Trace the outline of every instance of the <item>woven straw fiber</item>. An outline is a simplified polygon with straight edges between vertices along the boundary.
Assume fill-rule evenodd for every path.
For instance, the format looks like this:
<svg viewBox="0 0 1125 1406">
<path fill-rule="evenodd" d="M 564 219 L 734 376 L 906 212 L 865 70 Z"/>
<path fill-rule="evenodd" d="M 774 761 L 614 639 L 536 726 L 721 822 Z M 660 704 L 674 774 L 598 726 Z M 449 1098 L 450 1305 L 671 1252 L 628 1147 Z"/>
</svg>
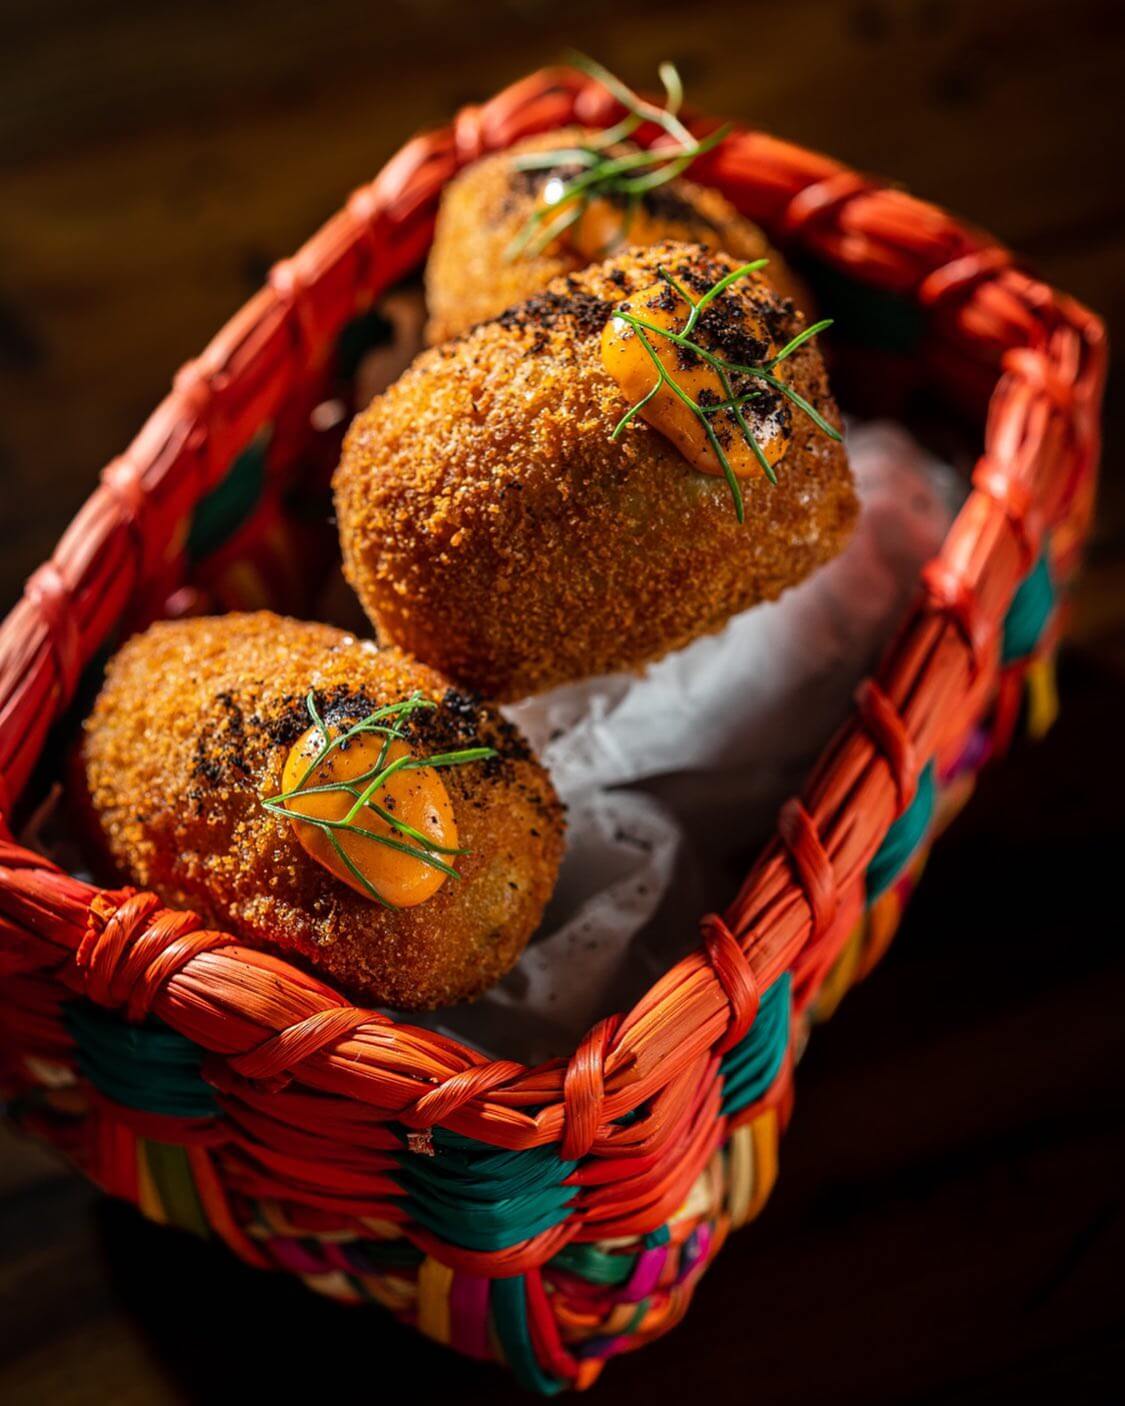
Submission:
<svg viewBox="0 0 1125 1406">
<path fill-rule="evenodd" d="M 681 1317 L 699 1276 L 730 1230 L 755 1215 L 775 1178 L 778 1136 L 790 1112 L 792 1065 L 808 1030 L 885 951 L 933 836 L 965 797 L 979 763 L 1004 747 L 1021 715 L 1039 730 L 1050 720 L 1057 595 L 1074 568 L 1091 512 L 1105 356 L 1103 326 L 1089 312 L 1020 271 L 1004 249 L 935 208 L 825 158 L 755 132 L 736 131 L 698 169 L 812 274 L 843 335 L 853 321 L 866 345 L 844 354 L 909 392 L 925 388 L 984 424 L 972 490 L 939 555 L 922 574 L 916 607 L 815 770 L 726 911 L 703 918 L 698 948 L 664 975 L 632 1010 L 598 1023 L 569 1057 L 534 1067 L 484 1057 L 454 1040 L 354 1006 L 327 984 L 143 893 L 98 891 L 0 830 L 0 986 L 4 1084 L 19 1123 L 54 1142 L 95 1182 L 156 1218 L 220 1238 L 249 1263 L 283 1269 L 344 1300 L 376 1300 L 432 1336 L 474 1356 L 499 1358 L 540 1391 L 590 1384 L 607 1358 L 663 1332 Z M 67 740 L 57 728 L 123 632 L 176 609 L 295 602 L 286 571 L 294 530 L 283 505 L 297 482 L 323 486 L 339 439 L 317 430 L 313 408 L 347 391 L 341 349 L 380 296 L 424 259 L 442 187 L 464 163 L 531 133 L 575 121 L 603 125 L 620 115 L 604 90 L 569 69 L 537 73 L 405 148 L 290 260 L 187 367 L 124 455 L 115 461 L 0 629 L 0 814 L 8 820 L 38 765 L 57 773 Z M 197 551 L 200 528 L 235 480 L 251 482 L 252 510 L 214 553 Z"/>
</svg>

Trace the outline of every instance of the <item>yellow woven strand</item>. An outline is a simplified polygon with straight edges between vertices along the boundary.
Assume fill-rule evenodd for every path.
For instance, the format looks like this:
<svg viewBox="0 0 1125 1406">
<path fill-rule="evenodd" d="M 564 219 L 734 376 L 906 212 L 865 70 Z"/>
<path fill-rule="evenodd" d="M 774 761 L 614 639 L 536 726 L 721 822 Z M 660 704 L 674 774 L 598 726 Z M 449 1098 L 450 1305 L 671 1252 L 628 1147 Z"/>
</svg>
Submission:
<svg viewBox="0 0 1125 1406">
<path fill-rule="evenodd" d="M 608 1336 L 616 1336 L 622 1333 L 636 1314 L 637 1304 L 633 1302 L 615 1304 L 599 1331 Z"/>
<path fill-rule="evenodd" d="M 428 1256 L 419 1267 L 418 1280 L 417 1326 L 421 1332 L 444 1345 L 450 1342 L 450 1320 L 449 1299 L 453 1278 L 453 1269 Z"/>
<path fill-rule="evenodd" d="M 706 1167 L 696 1178 L 692 1184 L 683 1203 L 669 1218 L 668 1225 L 671 1230 L 680 1222 L 686 1220 L 694 1223 L 710 1216 L 713 1210 L 713 1200 L 708 1173 Z"/>
<path fill-rule="evenodd" d="M 374 1238 L 382 1241 L 403 1240 L 402 1227 L 388 1220 L 372 1217 L 362 1217 L 359 1223 L 372 1232 L 372 1236 L 366 1238 Z"/>
<path fill-rule="evenodd" d="M 736 1228 L 744 1224 L 748 1218 L 754 1184 L 754 1154 L 750 1124 L 744 1124 L 733 1133 L 728 1144 L 728 1178 L 727 1207 L 731 1225 Z"/>
<path fill-rule="evenodd" d="M 897 889 L 892 887 L 885 892 L 868 912 L 867 943 L 863 958 L 861 975 L 867 975 L 885 953 L 894 937 L 901 919 L 902 905 Z"/>
<path fill-rule="evenodd" d="M 1027 669 L 1026 679 L 1028 695 L 1028 731 L 1031 737 L 1037 740 L 1046 735 L 1058 717 L 1059 705 L 1054 659 L 1050 655 L 1033 660 Z"/>
<path fill-rule="evenodd" d="M 779 1133 L 777 1115 L 774 1109 L 768 1109 L 750 1124 L 754 1161 L 754 1189 L 747 1214 L 747 1219 L 752 1219 L 759 1213 L 770 1193 L 776 1180 L 778 1168 L 778 1141 Z"/>
<path fill-rule="evenodd" d="M 817 995 L 815 1013 L 817 1020 L 825 1020 L 833 1014 L 855 979 L 864 942 L 866 925 L 865 918 L 861 916 Z"/>
<path fill-rule="evenodd" d="M 241 561 L 231 564 L 224 573 L 223 584 L 228 590 L 233 590 L 241 610 L 256 610 L 265 608 L 269 605 L 270 594 L 261 573 L 251 564 Z"/>
<path fill-rule="evenodd" d="M 709 1218 L 713 1221 L 724 1215 L 726 1203 L 727 1171 L 727 1161 L 724 1148 L 720 1146 L 715 1151 L 710 1160 L 707 1170 L 709 1185 Z"/>
<path fill-rule="evenodd" d="M 347 1276 L 342 1271 L 333 1271 L 325 1273 L 301 1275 L 303 1282 L 317 1292 L 343 1302 L 357 1303 L 362 1301 L 362 1297 Z"/>
<path fill-rule="evenodd" d="M 147 1152 L 147 1140 L 138 1137 L 136 1145 L 137 1167 L 138 1204 L 145 1217 L 160 1224 L 167 1224 L 167 1216 L 156 1186 L 148 1161 Z"/>
</svg>

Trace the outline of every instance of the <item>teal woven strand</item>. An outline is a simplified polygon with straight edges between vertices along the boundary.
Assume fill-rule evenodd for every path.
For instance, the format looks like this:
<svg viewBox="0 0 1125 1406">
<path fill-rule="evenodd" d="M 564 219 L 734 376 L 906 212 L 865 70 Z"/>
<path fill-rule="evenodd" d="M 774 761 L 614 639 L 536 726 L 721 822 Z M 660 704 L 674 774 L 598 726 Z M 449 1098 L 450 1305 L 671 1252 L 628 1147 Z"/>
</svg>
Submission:
<svg viewBox="0 0 1125 1406">
<path fill-rule="evenodd" d="M 390 320 L 373 308 L 351 319 L 341 330 L 337 338 L 335 352 L 337 374 L 346 379 L 354 378 L 367 353 L 379 347 L 389 345 L 394 339 L 394 326 Z"/>
<path fill-rule="evenodd" d="M 903 871 L 927 834 L 932 822 L 936 800 L 934 769 L 931 763 L 920 775 L 916 793 L 912 803 L 891 827 L 868 869 L 866 877 L 867 904 L 874 902 L 895 880 Z"/>
<path fill-rule="evenodd" d="M 914 300 L 862 282 L 824 264 L 819 263 L 805 271 L 813 282 L 818 304 L 829 309 L 838 329 L 845 329 L 849 341 L 894 354 L 909 356 L 914 352 L 927 332 L 927 317 Z"/>
<path fill-rule="evenodd" d="M 763 1096 L 776 1078 L 785 1058 L 789 1039 L 791 983 L 789 973 L 784 973 L 763 995 L 755 1020 L 744 1038 L 724 1056 L 720 1068 L 723 1084 L 723 1114 L 732 1114 L 748 1106 Z"/>
<path fill-rule="evenodd" d="M 573 1244 L 564 1247 L 549 1261 L 552 1266 L 566 1271 L 592 1284 L 603 1286 L 616 1286 L 628 1281 L 635 1269 L 637 1256 L 624 1253 L 612 1254 L 588 1244 Z"/>
<path fill-rule="evenodd" d="M 63 1022 L 75 1042 L 78 1068 L 84 1077 L 109 1099 L 128 1107 L 152 1113 L 188 1118 L 211 1117 L 219 1111 L 214 1091 L 201 1077 L 203 1050 L 185 1037 L 152 1018 L 142 1025 L 130 1025 L 114 1014 L 86 1002 L 72 1002 L 63 1009 Z"/>
<path fill-rule="evenodd" d="M 490 1298 L 493 1320 L 507 1363 L 523 1386 L 544 1395 L 554 1395 L 563 1390 L 566 1384 L 543 1370 L 536 1357 L 527 1318 L 526 1289 L 523 1275 L 492 1280 Z"/>
<path fill-rule="evenodd" d="M 404 1190 L 411 1215 L 419 1224 L 464 1249 L 495 1251 L 524 1240 L 566 1220 L 575 1192 L 563 1184 L 578 1163 L 562 1160 L 551 1146 L 519 1151 L 502 1150 L 440 1128 L 433 1131 L 433 1157 L 402 1153 L 397 1179 Z"/>
<path fill-rule="evenodd" d="M 1001 651 L 1002 661 L 1006 664 L 1028 657 L 1033 653 L 1053 612 L 1057 596 L 1045 552 L 1017 590 L 1004 622 Z"/>
<path fill-rule="evenodd" d="M 405 1192 L 411 1217 L 427 1229 L 466 1250 L 496 1251 L 530 1238 L 566 1220 L 575 1193 L 565 1183 L 578 1163 L 561 1159 L 552 1146 L 515 1152 L 500 1150 L 443 1129 L 433 1130 L 433 1158 L 405 1152 L 400 1156 L 397 1180 Z M 724 1112 L 735 1112 L 760 1098 L 772 1084 L 784 1060 L 789 1035 L 790 981 L 786 973 L 765 993 L 755 1023 L 744 1040 L 723 1059 Z M 580 1255 L 577 1251 L 561 1252 L 560 1266 L 607 1285 L 620 1282 L 631 1272 L 631 1256 Z"/>
<path fill-rule="evenodd" d="M 258 434 L 248 447 L 234 459 L 228 472 L 219 484 L 198 503 L 192 518 L 187 537 L 187 553 L 195 561 L 216 551 L 248 520 L 261 498 L 265 482 L 265 463 L 270 437 L 265 431 Z"/>
</svg>

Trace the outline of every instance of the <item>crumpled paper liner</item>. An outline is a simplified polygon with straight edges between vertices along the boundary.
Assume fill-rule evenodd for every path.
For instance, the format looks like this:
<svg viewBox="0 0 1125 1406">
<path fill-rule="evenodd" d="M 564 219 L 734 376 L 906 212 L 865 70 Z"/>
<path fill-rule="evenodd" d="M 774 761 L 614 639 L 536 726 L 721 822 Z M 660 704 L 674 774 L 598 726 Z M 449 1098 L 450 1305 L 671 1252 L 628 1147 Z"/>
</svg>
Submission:
<svg viewBox="0 0 1125 1406">
<path fill-rule="evenodd" d="M 875 423 L 849 426 L 847 444 L 862 507 L 855 535 L 844 553 L 777 601 L 758 606 L 637 675 L 614 674 L 567 685 L 505 709 L 538 752 L 570 812 L 568 849 L 554 897 L 538 933 L 513 971 L 474 1005 L 437 1011 L 423 1021 L 498 1056 L 532 1062 L 569 1052 L 594 1021 L 634 1003 L 654 980 L 698 941 L 698 919 L 729 902 L 786 799 L 798 792 L 816 757 L 845 716 L 856 684 L 870 671 L 912 599 L 920 568 L 939 548 L 965 491 L 954 471 L 930 456 L 897 424 Z"/>
</svg>

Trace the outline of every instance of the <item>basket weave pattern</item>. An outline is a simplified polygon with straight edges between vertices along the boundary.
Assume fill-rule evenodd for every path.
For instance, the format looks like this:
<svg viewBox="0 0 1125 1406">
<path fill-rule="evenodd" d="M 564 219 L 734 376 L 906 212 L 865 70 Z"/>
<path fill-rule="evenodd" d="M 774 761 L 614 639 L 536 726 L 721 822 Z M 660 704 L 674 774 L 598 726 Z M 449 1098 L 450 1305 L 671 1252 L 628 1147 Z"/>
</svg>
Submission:
<svg viewBox="0 0 1125 1406">
<path fill-rule="evenodd" d="M 56 1143 L 95 1181 L 155 1217 L 217 1236 L 251 1264 L 283 1268 L 341 1299 L 373 1299 L 472 1356 L 502 1358 L 532 1387 L 587 1386 L 607 1358 L 663 1332 L 682 1315 L 696 1281 L 730 1229 L 755 1215 L 774 1181 L 778 1136 L 790 1112 L 793 1064 L 811 1019 L 825 1014 L 884 951 L 933 835 L 965 796 L 980 757 L 1006 745 L 1030 680 L 1032 715 L 1045 709 L 1042 671 L 1058 626 L 1048 600 L 1026 642 L 1012 644 L 1039 573 L 1062 585 L 1074 568 L 1092 509 L 1105 355 L 1103 326 L 1089 312 L 1018 270 L 1005 250 L 936 209 L 826 159 L 755 132 L 738 132 L 700 163 L 699 179 L 715 185 L 779 244 L 875 296 L 888 295 L 914 310 L 922 330 L 909 356 L 910 374 L 961 404 L 988 405 L 974 487 L 939 556 L 924 571 L 917 605 L 838 734 L 727 910 L 703 919 L 699 948 L 663 976 L 631 1011 L 599 1022 L 570 1057 L 534 1067 L 485 1057 L 454 1040 L 354 1006 L 327 984 L 143 893 L 97 891 L 0 830 L 0 991 L 4 1084 L 20 1122 Z M 566 69 L 536 74 L 404 149 L 294 256 L 186 368 L 126 453 L 103 470 L 102 481 L 0 629 L 0 816 L 9 817 L 91 663 L 123 627 L 167 610 L 189 578 L 184 544 L 195 512 L 266 425 L 273 431 L 261 514 L 276 509 L 275 483 L 331 461 L 307 428 L 341 331 L 425 257 L 441 190 L 462 164 L 532 133 L 574 122 L 603 125 L 619 116 L 604 90 Z"/>
</svg>

